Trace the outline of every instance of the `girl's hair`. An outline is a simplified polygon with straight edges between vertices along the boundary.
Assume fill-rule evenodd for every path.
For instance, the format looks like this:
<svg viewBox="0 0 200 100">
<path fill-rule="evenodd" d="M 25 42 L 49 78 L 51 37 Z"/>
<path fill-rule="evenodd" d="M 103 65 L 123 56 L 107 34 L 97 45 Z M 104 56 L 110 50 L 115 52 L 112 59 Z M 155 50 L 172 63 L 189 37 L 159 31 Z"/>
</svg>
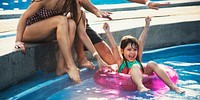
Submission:
<svg viewBox="0 0 200 100">
<path fill-rule="evenodd" d="M 128 36 L 124 36 L 121 40 L 120 45 L 120 49 L 124 50 L 129 43 L 131 43 L 131 46 L 135 46 L 137 49 L 138 52 L 139 50 L 139 45 L 138 40 L 134 37 L 130 35 L 126 35 Z M 126 63 L 127 68 L 128 67 L 127 60 L 124 56 L 124 54 L 122 54 L 123 58 Z M 140 61 L 139 57 L 137 54 L 136 60 L 142 65 Z M 144 72 L 143 66 L 142 69 Z"/>
<path fill-rule="evenodd" d="M 130 35 L 125 35 L 127 36 L 123 36 L 122 40 L 121 38 L 120 47 L 121 49 L 125 49 L 125 48 L 130 42 L 131 44 L 132 45 L 133 45 L 137 48 L 139 48 L 138 40 L 134 37 Z"/>
<path fill-rule="evenodd" d="M 131 46 L 135 46 L 137 49 L 138 51 L 139 49 L 139 45 L 138 40 L 134 37 L 130 35 L 126 35 L 128 36 L 124 36 L 121 40 L 120 45 L 120 47 L 123 51 L 130 42 L 131 44 Z M 139 60 L 139 57 L 137 55 L 136 60 L 140 61 Z M 124 56 L 122 53 L 123 57 L 124 57 Z M 126 58 L 123 59 L 126 60 Z"/>
</svg>

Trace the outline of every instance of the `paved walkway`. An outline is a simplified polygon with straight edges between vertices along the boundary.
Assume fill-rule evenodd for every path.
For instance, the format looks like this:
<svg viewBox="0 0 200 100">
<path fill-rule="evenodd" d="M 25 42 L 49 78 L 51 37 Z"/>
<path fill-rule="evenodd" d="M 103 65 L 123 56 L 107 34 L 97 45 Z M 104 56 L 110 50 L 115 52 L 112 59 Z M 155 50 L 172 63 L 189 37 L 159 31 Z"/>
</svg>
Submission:
<svg viewBox="0 0 200 100">
<path fill-rule="evenodd" d="M 97 6 L 98 8 L 103 10 L 106 11 L 111 11 L 114 13 L 110 16 L 114 19 L 112 21 L 108 21 L 107 19 L 98 18 L 92 14 L 87 12 L 86 15 L 89 20 L 90 25 L 93 29 L 99 33 L 104 33 L 103 29 L 102 28 L 103 23 L 107 21 L 110 24 L 112 32 L 116 31 L 120 31 L 134 28 L 139 27 L 143 27 L 144 25 L 144 18 L 147 16 L 152 16 L 151 26 L 155 25 L 166 24 L 184 22 L 192 21 L 196 21 L 200 20 L 200 1 L 198 0 L 182 0 L 180 1 L 171 1 L 171 5 L 163 8 L 161 8 L 158 10 L 147 9 L 147 7 L 143 5 L 131 3 L 125 4 L 116 5 L 104 6 Z M 2 53 L 7 54 L 6 52 L 10 53 L 12 49 L 14 44 L 15 37 L 17 25 L 19 18 L 20 14 L 24 12 L 24 10 L 19 10 L 21 11 L 4 11 L 0 12 L 0 22 L 0 45 L 5 47 L 7 48 L 1 48 L 0 51 L 2 55 Z M 8 19 L 4 19 L 2 18 L 8 15 Z M 5 37 L 11 37 L 9 38 L 3 38 Z M 17 18 L 15 18 L 11 17 L 13 16 Z M 7 42 L 6 44 L 4 43 Z"/>
<path fill-rule="evenodd" d="M 120 4 L 105 6 L 106 5 L 100 6 L 96 6 L 104 11 L 111 11 L 114 13 L 110 16 L 114 19 L 110 21 L 106 19 L 98 18 L 92 14 L 88 12 L 87 11 L 86 15 L 89 20 L 90 26 L 96 31 L 100 34 L 104 33 L 102 26 L 104 22 L 108 22 L 110 25 L 112 33 L 113 32 L 126 30 L 144 26 L 144 18 L 147 16 L 152 16 L 151 26 L 156 25 L 184 22 L 195 21 L 199 21 L 200 19 L 200 1 L 198 0 L 178 0 L 180 1 L 169 0 L 171 3 L 171 5 L 165 7 L 161 7 L 159 10 L 155 10 L 149 9 L 145 6 L 140 4 L 130 3 L 124 4 Z M 0 11 L 0 45 L 4 47 L 0 49 L 0 55 L 4 55 L 13 51 L 14 42 L 16 33 L 17 24 L 20 16 L 24 11 L 25 10 L 20 10 L 16 11 Z M 5 37 L 9 37 L 10 38 L 5 38 Z"/>
<path fill-rule="evenodd" d="M 172 3 L 171 4 L 170 6 L 165 8 L 161 8 L 158 10 L 147 9 L 147 7 L 143 5 L 133 3 L 116 5 L 102 6 L 97 6 L 98 8 L 103 10 L 106 11 L 111 11 L 113 12 L 112 16 L 113 20 L 109 22 L 112 28 L 112 31 L 116 31 L 126 29 L 130 29 L 130 28 L 142 26 L 144 23 L 144 17 L 147 16 L 151 16 L 153 17 L 152 22 L 153 25 L 164 23 L 172 23 L 186 21 L 196 20 L 200 20 L 200 8 L 198 4 L 200 0 L 188 0 L 174 1 L 168 0 Z M 21 14 L 25 11 L 23 10 L 20 10 L 16 11 L 1 11 L 0 14 L 0 22 L 1 20 L 0 27 L 0 34 L 5 33 L 15 33 L 20 14 Z M 102 26 L 105 21 L 109 21 L 107 19 L 103 19 L 97 18 L 93 14 L 89 13 L 87 13 L 87 17 L 89 20 L 90 25 L 99 33 L 103 33 Z M 173 7 L 173 5 L 181 5 L 179 6 Z M 11 19 L 3 19 L 7 17 L 8 18 L 13 18 Z M 139 9 L 141 10 L 136 10 Z"/>
</svg>

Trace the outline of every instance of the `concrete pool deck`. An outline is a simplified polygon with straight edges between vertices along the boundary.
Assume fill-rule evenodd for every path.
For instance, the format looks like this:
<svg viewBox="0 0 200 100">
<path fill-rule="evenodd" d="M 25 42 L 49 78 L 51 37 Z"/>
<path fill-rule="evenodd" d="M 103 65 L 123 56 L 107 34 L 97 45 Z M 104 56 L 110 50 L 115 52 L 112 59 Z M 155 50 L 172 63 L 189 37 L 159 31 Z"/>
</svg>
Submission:
<svg viewBox="0 0 200 100">
<path fill-rule="evenodd" d="M 200 5 L 200 0 L 184 0 L 182 1 L 177 1 L 175 2 L 171 1 L 172 5 L 165 7 L 160 8 L 158 11 L 149 9 L 142 5 L 134 4 L 130 4 L 114 5 L 106 7 L 107 6 L 96 6 L 105 11 L 112 11 L 113 13 L 112 17 L 113 19 L 111 22 L 106 19 L 98 19 L 93 15 L 87 12 L 87 17 L 89 20 L 90 26 L 102 36 L 102 38 L 106 40 L 104 33 L 102 29 L 102 26 L 105 21 L 109 23 L 111 27 L 111 30 L 118 44 L 123 35 L 131 34 L 132 35 L 138 37 L 144 25 L 144 18 L 149 15 L 152 16 L 151 26 L 149 30 L 149 36 L 147 40 L 145 45 L 145 49 L 151 49 L 164 47 L 183 44 L 196 43 L 200 43 Z M 29 45 L 26 54 L 21 53 L 21 51 L 16 50 L 12 47 L 14 47 L 15 36 L 17 23 L 19 19 L 18 18 L 23 11 L 24 10 L 16 12 L 10 11 L 1 11 L 0 14 L 1 27 L 0 28 L 0 37 L 6 37 L 4 38 L 0 38 L 0 46 L 1 44 L 0 53 L 0 65 L 1 69 L 0 72 L 0 76 L 5 76 L 0 78 L 0 90 L 6 89 L 12 85 L 17 84 L 25 79 L 27 80 L 30 77 L 34 76 L 39 69 L 47 73 L 55 70 L 56 63 L 55 60 L 55 52 L 57 47 L 56 43 L 33 44 Z M 86 51 L 88 59 L 92 59 L 90 55 Z"/>
</svg>

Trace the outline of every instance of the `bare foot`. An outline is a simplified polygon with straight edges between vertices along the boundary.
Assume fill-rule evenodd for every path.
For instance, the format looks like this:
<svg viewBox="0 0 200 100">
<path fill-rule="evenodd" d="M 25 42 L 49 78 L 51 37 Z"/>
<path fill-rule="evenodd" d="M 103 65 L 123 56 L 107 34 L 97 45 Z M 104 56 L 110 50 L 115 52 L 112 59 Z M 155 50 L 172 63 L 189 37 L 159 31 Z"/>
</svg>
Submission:
<svg viewBox="0 0 200 100">
<path fill-rule="evenodd" d="M 81 80 L 79 75 L 80 71 L 78 68 L 73 68 L 69 70 L 68 69 L 68 74 L 70 78 L 71 79 L 77 83 L 81 83 Z"/>
<path fill-rule="evenodd" d="M 147 92 L 151 89 L 149 89 L 145 87 L 138 87 L 139 92 Z"/>
<path fill-rule="evenodd" d="M 91 69 L 95 69 L 95 68 L 94 64 L 86 59 L 80 59 L 82 60 L 78 60 L 78 63 L 80 67 L 85 67 Z"/>
<path fill-rule="evenodd" d="M 175 88 L 171 88 L 171 89 L 180 94 L 183 93 L 185 93 L 185 91 L 177 87 L 173 87 Z"/>
<path fill-rule="evenodd" d="M 60 76 L 61 75 L 68 73 L 68 71 L 64 66 L 63 68 L 59 67 L 56 69 L 56 75 Z"/>
</svg>

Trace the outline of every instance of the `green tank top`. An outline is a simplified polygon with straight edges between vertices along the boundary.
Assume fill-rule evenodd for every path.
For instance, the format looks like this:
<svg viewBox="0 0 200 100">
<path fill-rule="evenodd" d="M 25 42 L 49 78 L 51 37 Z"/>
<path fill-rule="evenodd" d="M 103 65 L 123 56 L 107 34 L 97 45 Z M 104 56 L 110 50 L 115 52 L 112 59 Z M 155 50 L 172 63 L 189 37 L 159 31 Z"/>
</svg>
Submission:
<svg viewBox="0 0 200 100">
<path fill-rule="evenodd" d="M 129 61 L 123 61 L 123 63 L 120 65 L 118 72 L 122 73 L 122 72 L 125 69 L 126 66 L 129 69 L 132 68 L 132 65 L 137 64 L 140 66 L 141 69 L 143 69 L 143 66 L 141 65 L 141 63 L 136 60 L 134 60 L 133 62 L 129 62 Z M 128 63 L 126 64 L 126 62 Z M 127 66 L 127 65 L 129 65 Z"/>
</svg>

